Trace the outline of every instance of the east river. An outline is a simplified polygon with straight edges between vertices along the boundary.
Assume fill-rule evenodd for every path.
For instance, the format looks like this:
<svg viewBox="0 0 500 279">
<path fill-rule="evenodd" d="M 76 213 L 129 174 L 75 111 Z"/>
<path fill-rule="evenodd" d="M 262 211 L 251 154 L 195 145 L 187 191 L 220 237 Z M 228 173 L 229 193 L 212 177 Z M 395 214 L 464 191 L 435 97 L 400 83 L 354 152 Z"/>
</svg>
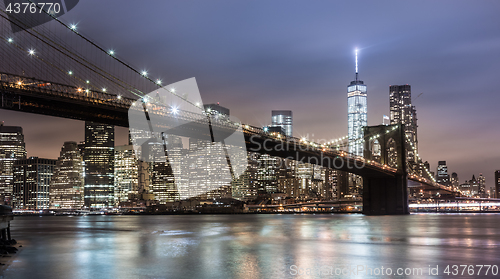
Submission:
<svg viewBox="0 0 500 279">
<path fill-rule="evenodd" d="M 354 214 L 336 215 L 314 215 L 270 214 L 266 215 L 201 215 L 125 216 L 54 216 L 32 217 L 24 216 L 16 217 L 12 224 L 13 237 L 23 246 L 3 270 L 2 278 L 244 278 L 444 278 L 459 278 L 500 277 L 500 214 L 415 214 L 404 216 L 366 216 Z"/>
</svg>

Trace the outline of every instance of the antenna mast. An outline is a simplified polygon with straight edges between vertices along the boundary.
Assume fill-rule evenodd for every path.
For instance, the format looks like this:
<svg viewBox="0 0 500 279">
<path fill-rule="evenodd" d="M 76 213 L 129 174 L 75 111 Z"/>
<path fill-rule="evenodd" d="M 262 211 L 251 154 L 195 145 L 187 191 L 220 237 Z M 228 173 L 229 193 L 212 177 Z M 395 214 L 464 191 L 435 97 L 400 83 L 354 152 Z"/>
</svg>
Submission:
<svg viewBox="0 0 500 279">
<path fill-rule="evenodd" d="M 358 80 L 358 50 L 356 47 L 355 52 L 355 66 L 356 80 L 356 84 Z"/>
</svg>

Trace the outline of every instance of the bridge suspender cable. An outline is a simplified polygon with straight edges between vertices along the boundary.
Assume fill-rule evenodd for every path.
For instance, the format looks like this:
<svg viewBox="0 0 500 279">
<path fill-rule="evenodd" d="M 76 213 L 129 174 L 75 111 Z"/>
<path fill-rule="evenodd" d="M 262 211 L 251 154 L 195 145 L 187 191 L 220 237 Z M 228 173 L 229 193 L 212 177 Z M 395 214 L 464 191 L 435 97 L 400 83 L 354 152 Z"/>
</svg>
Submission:
<svg viewBox="0 0 500 279">
<path fill-rule="evenodd" d="M 78 36 L 86 41 L 96 48 L 105 53 L 109 54 L 108 52 L 98 45 L 72 28 L 68 25 L 64 23 L 54 16 L 44 11 L 48 16 L 52 17 L 55 21 L 59 23 L 68 29 L 72 31 Z M 148 80 L 154 84 L 162 88 L 161 85 L 154 81 L 150 78 L 144 75 L 138 70 L 134 68 L 127 63 L 122 60 L 111 54 L 110 55 L 111 57 L 118 62 L 134 72 L 135 73 L 144 78 Z M 183 97 L 170 90 L 164 89 L 171 94 L 176 96 L 177 97 L 181 98 Z M 194 103 L 188 100 L 183 100 L 197 108 L 199 107 Z M 35 4 L 36 6 L 36 3 L 31 0 L 27 0 L 30 2 Z M 39 6 L 36 7 L 40 8 Z M 145 93 L 140 92 L 143 94 Z"/>
</svg>

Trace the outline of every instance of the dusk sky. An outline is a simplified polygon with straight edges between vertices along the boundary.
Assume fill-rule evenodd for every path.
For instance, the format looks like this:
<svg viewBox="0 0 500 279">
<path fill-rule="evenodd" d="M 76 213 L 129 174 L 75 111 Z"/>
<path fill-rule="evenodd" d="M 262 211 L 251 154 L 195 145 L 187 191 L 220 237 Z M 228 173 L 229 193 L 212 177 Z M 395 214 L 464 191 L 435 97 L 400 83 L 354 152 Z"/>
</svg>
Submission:
<svg viewBox="0 0 500 279">
<path fill-rule="evenodd" d="M 438 160 L 447 160 L 449 172 L 457 172 L 461 183 L 480 173 L 486 176 L 487 189 L 493 186 L 493 172 L 500 167 L 500 150 L 498 145 L 500 112 L 500 91 L 497 86 L 500 70 L 500 2 L 496 1 L 284 1 L 170 1 L 81 0 L 75 8 L 60 18 L 64 23 L 78 23 L 78 31 L 106 49 L 111 48 L 116 51 L 116 56 L 141 70 L 146 68 L 152 78 L 161 78 L 165 85 L 195 76 L 205 103 L 219 102 L 245 123 L 257 126 L 270 125 L 272 110 L 293 110 L 294 135 L 298 137 L 308 135 L 310 139 L 332 139 L 347 135 L 347 86 L 354 78 L 354 49 L 359 48 L 359 75 L 368 87 L 368 125 L 381 125 L 383 115 L 389 115 L 389 85 L 410 84 L 418 117 L 419 155 L 431 164 L 431 170 L 435 172 Z M 83 141 L 84 123 L 79 121 L 0 110 L 0 118 L 6 125 L 23 126 L 29 156 L 57 158 L 64 141 Z M 127 129 L 117 128 L 117 144 L 125 144 Z"/>
</svg>

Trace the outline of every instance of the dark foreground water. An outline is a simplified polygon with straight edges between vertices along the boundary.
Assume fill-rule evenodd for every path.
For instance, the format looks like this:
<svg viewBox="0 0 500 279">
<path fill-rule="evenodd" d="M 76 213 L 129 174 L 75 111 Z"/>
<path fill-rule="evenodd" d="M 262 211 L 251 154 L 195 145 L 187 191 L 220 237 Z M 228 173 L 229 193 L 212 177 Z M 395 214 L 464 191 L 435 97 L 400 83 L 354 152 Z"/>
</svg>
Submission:
<svg viewBox="0 0 500 279">
<path fill-rule="evenodd" d="M 396 274 L 408 273 L 410 278 L 462 278 L 499 277 L 500 273 L 494 266 L 489 269 L 489 276 L 485 276 L 487 266 L 479 270 L 479 265 L 493 265 L 500 266 L 500 214 L 421 214 L 405 216 L 321 215 L 200 215 L 178 216 L 146 216 L 16 217 L 12 224 L 13 236 L 24 246 L 3 273 L 3 278 L 383 278 L 402 278 Z M 448 265 L 449 277 L 445 274 Z"/>
</svg>

